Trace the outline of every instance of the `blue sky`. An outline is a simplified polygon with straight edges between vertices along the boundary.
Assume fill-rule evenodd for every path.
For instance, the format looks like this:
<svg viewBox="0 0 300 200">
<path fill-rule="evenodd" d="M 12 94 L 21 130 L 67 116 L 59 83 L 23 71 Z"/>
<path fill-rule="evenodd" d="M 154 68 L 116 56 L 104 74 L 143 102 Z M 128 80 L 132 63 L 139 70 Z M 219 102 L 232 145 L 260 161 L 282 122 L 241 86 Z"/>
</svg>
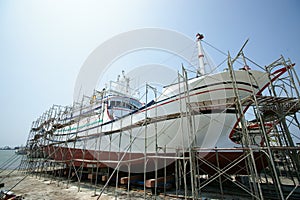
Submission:
<svg viewBox="0 0 300 200">
<path fill-rule="evenodd" d="M 1 114 L 0 118 L 1 134 L 0 146 L 25 144 L 32 121 L 38 117 L 53 104 L 72 105 L 74 85 L 80 68 L 90 53 L 103 42 L 115 35 L 138 28 L 153 27 L 171 29 L 182 33 L 192 38 L 199 32 L 204 33 L 207 41 L 225 52 L 229 51 L 235 54 L 240 48 L 246 39 L 251 38 L 246 49 L 247 56 L 261 65 L 266 65 L 278 58 L 281 54 L 292 59 L 296 64 L 300 64 L 300 11 L 300 2 L 296 0 L 259 0 L 245 1 L 235 0 L 183 1 L 176 0 L 122 1 L 59 1 L 51 0 L 47 1 L 27 0 L 23 1 L 9 0 L 0 0 L 0 104 Z"/>
</svg>

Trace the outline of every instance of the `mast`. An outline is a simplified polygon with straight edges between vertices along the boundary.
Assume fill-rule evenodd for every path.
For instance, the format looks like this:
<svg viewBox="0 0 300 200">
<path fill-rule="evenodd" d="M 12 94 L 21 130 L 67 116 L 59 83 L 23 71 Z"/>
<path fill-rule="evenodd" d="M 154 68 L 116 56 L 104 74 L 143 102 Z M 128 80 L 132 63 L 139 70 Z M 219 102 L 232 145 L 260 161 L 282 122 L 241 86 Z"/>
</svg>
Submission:
<svg viewBox="0 0 300 200">
<path fill-rule="evenodd" d="M 203 34 L 201 34 L 197 33 L 196 37 L 197 37 L 198 54 L 199 63 L 199 67 L 197 71 L 197 75 L 201 75 L 199 76 L 205 75 L 205 69 L 204 56 L 204 52 L 202 46 L 201 41 L 204 37 Z"/>
</svg>

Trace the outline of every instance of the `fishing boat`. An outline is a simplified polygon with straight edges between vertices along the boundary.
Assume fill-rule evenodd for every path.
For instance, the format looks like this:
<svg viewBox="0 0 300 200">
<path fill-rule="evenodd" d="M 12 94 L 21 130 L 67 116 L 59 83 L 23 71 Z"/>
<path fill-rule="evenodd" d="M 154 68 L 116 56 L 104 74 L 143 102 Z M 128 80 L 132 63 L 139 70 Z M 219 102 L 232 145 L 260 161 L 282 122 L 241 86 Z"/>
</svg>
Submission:
<svg viewBox="0 0 300 200">
<path fill-rule="evenodd" d="M 205 67 L 204 54 L 202 44 L 203 35 L 197 34 L 197 40 L 199 53 L 198 57 L 200 66 L 195 77 L 189 78 L 184 72 L 178 76 L 178 82 L 164 86 L 160 95 L 156 95 L 157 90 L 147 84 L 146 95 L 151 92 L 155 93 L 154 98 L 150 100 L 146 98 L 146 102 L 142 102 L 130 88 L 130 81 L 125 74 L 117 81 L 111 81 L 107 87 L 100 91 L 95 91 L 93 96 L 58 113 L 52 118 L 36 123 L 30 131 L 34 133 L 31 139 L 30 149 L 37 149 L 38 142 L 42 148 L 44 156 L 69 165 L 88 167 L 110 167 L 125 171 L 140 173 L 147 171 L 153 171 L 171 164 L 177 159 L 186 159 L 192 151 L 195 152 L 202 170 L 207 173 L 213 171 L 208 163 L 225 167 L 234 161 L 244 153 L 244 146 L 237 134 L 241 120 L 238 116 L 237 101 L 247 97 L 260 95 L 272 80 L 276 79 L 288 69 L 283 68 L 273 73 L 271 77 L 264 71 L 252 70 L 247 66 L 235 71 L 226 70 L 216 73 L 205 73 Z M 254 143 L 249 144 L 248 148 L 255 146 L 259 147 L 263 145 L 263 137 L 259 134 L 252 134 Z M 260 152 L 254 152 L 254 157 L 260 160 L 262 156 Z M 245 165 L 241 162 L 239 168 L 241 168 L 240 173 L 245 173 L 244 169 Z M 246 112 L 249 105 L 241 105 L 242 112 Z M 258 168 L 262 169 L 265 163 L 257 161 Z M 237 172 L 234 167 L 232 172 Z"/>
</svg>

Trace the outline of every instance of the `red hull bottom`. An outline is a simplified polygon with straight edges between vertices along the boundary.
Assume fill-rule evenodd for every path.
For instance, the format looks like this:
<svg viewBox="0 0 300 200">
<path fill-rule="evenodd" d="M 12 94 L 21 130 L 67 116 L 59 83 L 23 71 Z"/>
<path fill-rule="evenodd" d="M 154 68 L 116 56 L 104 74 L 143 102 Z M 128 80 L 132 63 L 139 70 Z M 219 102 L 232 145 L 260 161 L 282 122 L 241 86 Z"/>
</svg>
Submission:
<svg viewBox="0 0 300 200">
<path fill-rule="evenodd" d="M 147 162 L 146 170 L 149 172 L 166 167 L 167 166 L 173 165 L 175 170 L 175 161 L 176 159 L 174 154 L 162 154 L 158 155 L 152 154 L 147 154 L 147 158 L 145 161 L 143 153 L 126 153 L 97 151 L 51 146 L 43 147 L 47 157 L 56 161 L 65 163 L 68 165 L 72 164 L 76 167 L 97 168 L 95 167 L 104 168 L 109 167 L 113 168 L 118 167 L 120 171 L 129 171 L 130 168 L 131 173 L 144 173 L 144 163 Z M 221 151 L 201 152 L 197 152 L 196 157 L 196 163 L 198 168 L 202 174 L 207 174 L 211 175 L 216 173 L 220 170 L 229 174 L 240 174 L 242 175 L 249 174 L 247 166 L 249 166 L 248 162 L 252 162 L 249 155 L 245 152 L 232 150 L 227 152 Z M 254 152 L 255 166 L 258 172 L 268 166 L 267 157 L 261 152 Z M 188 161 L 188 159 L 177 159 L 181 162 Z M 188 157 L 188 153 L 184 156 Z M 120 162 L 117 160 L 123 160 Z"/>
</svg>

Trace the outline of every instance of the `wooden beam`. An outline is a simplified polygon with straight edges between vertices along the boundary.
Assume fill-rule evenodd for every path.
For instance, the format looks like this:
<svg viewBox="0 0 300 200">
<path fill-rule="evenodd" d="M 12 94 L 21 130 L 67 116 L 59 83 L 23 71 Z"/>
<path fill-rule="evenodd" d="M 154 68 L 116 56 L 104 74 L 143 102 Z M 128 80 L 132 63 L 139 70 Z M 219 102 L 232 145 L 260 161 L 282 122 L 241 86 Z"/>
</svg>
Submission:
<svg viewBox="0 0 300 200">
<path fill-rule="evenodd" d="M 164 177 L 161 177 L 157 178 L 157 183 L 158 187 L 162 187 L 160 186 L 164 184 L 164 182 L 169 183 L 174 181 L 174 176 L 167 176 L 166 179 L 166 181 Z M 147 188 L 151 188 L 155 187 L 155 181 L 156 183 L 155 179 L 150 179 L 146 180 L 146 184 L 145 182 Z"/>
<path fill-rule="evenodd" d="M 137 180 L 141 180 L 144 178 L 140 175 L 134 175 L 136 176 L 125 177 L 121 177 L 120 180 L 120 184 L 128 184 L 128 182 L 129 182 Z"/>
</svg>

